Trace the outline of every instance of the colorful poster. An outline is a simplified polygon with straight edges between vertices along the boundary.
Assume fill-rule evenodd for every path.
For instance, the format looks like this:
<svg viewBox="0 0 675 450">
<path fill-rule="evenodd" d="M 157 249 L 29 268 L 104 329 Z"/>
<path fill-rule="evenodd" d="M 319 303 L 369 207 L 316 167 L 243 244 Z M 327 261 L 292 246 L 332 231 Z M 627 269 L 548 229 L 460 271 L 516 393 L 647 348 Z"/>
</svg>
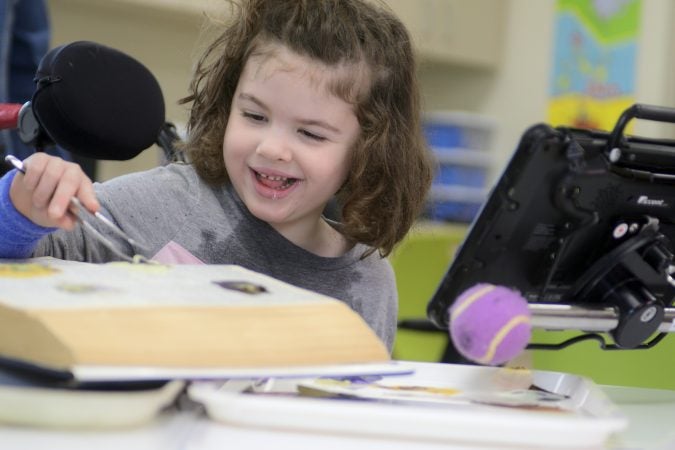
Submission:
<svg viewBox="0 0 675 450">
<path fill-rule="evenodd" d="M 558 0 L 556 9 L 553 64 L 551 80 L 551 95 L 548 108 L 548 122 L 555 126 L 562 125 L 610 131 L 621 113 L 634 102 L 636 67 L 637 39 L 639 32 L 641 0 Z"/>
</svg>

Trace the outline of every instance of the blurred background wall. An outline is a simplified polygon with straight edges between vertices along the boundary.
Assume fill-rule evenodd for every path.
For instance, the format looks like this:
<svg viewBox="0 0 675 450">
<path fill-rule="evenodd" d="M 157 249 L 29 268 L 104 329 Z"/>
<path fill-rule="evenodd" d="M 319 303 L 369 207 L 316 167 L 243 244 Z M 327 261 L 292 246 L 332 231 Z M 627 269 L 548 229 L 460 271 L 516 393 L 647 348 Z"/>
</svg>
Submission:
<svg viewBox="0 0 675 450">
<path fill-rule="evenodd" d="M 547 119 L 557 0 L 387 0 L 392 7 L 410 27 L 420 55 L 420 73 L 425 109 L 429 111 L 446 110 L 467 112 L 488 118 L 493 124 L 489 150 L 491 154 L 490 177 L 496 176 L 527 126 Z M 166 98 L 168 118 L 180 125 L 185 122 L 186 110 L 176 103 L 186 93 L 191 68 L 198 54 L 204 33 L 201 29 L 207 15 L 217 18 L 227 11 L 223 0 L 48 0 L 52 24 L 53 46 L 80 39 L 93 40 L 125 51 L 146 64 L 159 80 Z M 637 40 L 637 56 L 635 101 L 665 105 L 674 105 L 672 73 L 673 67 L 672 24 L 675 6 L 668 0 L 641 1 L 640 24 Z M 156 164 L 157 152 L 150 151 L 129 162 L 100 164 L 99 179 L 106 179 L 127 171 L 141 169 Z M 636 124 L 635 133 L 662 136 L 672 133 L 668 125 L 645 122 Z M 613 0 L 595 0 L 595 4 L 607 3 Z"/>
</svg>

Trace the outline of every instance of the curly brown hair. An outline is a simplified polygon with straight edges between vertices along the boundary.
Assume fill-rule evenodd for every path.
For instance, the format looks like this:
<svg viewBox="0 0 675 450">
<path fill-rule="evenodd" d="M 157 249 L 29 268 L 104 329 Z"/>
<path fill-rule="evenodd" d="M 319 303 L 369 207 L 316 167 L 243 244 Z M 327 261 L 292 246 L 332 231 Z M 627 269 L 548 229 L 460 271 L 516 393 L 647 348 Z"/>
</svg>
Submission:
<svg viewBox="0 0 675 450">
<path fill-rule="evenodd" d="M 421 213 L 432 178 L 432 161 L 421 130 L 419 93 L 416 76 L 416 63 L 410 37 L 404 25 L 386 6 L 362 0 L 229 0 L 232 7 L 228 24 L 219 36 L 209 45 L 199 61 L 190 88 L 190 94 L 181 103 L 192 103 L 188 126 L 188 135 L 183 147 L 199 175 L 207 182 L 215 185 L 228 182 L 223 157 L 222 142 L 234 93 L 247 58 L 266 44 L 281 44 L 296 53 L 337 69 L 346 65 L 355 68 L 330 86 L 332 93 L 353 104 L 361 129 L 360 137 L 351 154 L 351 169 L 344 184 L 336 196 L 341 218 L 341 231 L 347 239 L 369 245 L 385 257 L 405 235 Z M 364 66 L 369 84 L 364 90 L 353 87 L 362 83 Z"/>
</svg>

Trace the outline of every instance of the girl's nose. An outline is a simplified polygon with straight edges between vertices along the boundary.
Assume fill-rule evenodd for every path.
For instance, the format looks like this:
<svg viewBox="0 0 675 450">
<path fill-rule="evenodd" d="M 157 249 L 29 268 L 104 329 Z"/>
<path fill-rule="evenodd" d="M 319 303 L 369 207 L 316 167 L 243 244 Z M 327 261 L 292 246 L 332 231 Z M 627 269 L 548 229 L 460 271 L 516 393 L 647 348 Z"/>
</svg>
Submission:
<svg viewBox="0 0 675 450">
<path fill-rule="evenodd" d="M 265 134 L 259 143 L 256 152 L 267 159 L 287 162 L 292 159 L 292 152 L 290 146 L 288 137 L 281 131 L 277 130 L 271 130 Z"/>
</svg>

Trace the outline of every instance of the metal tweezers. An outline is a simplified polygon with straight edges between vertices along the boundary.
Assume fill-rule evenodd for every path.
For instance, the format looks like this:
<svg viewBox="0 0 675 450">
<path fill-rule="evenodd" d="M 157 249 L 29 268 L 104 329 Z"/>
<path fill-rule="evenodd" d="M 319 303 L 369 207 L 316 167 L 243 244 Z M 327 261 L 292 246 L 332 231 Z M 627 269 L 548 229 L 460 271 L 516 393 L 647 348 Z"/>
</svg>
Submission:
<svg viewBox="0 0 675 450">
<path fill-rule="evenodd" d="M 97 211 L 93 213 L 87 210 L 76 197 L 71 197 L 69 212 L 73 214 L 82 227 L 84 231 L 90 235 L 116 255 L 125 261 L 135 263 L 148 263 L 151 261 L 141 254 L 135 254 L 130 257 L 115 244 L 95 228 L 87 219 L 96 220 L 105 225 L 107 228 L 130 244 L 133 249 L 140 249 L 147 252 L 147 248 L 129 236 L 109 219 Z M 22 161 L 12 155 L 7 155 L 4 160 L 19 171 L 25 174 L 25 169 Z"/>
</svg>

